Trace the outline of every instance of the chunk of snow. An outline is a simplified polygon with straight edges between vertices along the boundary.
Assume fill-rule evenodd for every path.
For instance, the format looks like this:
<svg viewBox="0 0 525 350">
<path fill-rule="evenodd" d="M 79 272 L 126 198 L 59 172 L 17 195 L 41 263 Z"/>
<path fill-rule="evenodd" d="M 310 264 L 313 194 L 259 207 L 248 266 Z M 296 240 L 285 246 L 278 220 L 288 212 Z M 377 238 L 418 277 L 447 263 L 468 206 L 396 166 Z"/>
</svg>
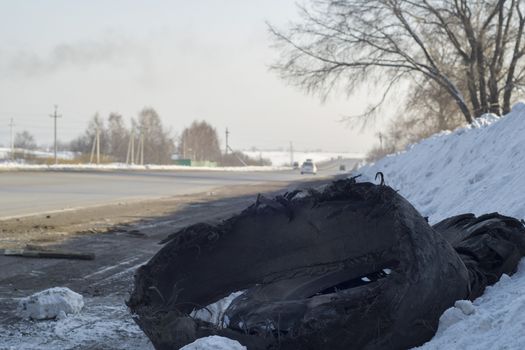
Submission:
<svg viewBox="0 0 525 350">
<path fill-rule="evenodd" d="M 17 315 L 23 318 L 37 320 L 58 318 L 60 319 L 64 318 L 68 314 L 74 314 L 80 312 L 84 304 L 82 295 L 78 294 L 67 288 L 63 287 L 56 287 L 42 291 L 20 300 L 17 309 Z"/>
<path fill-rule="evenodd" d="M 236 341 L 228 338 L 217 336 L 211 336 L 198 339 L 192 343 L 185 346 L 179 350 L 246 350 L 247 348 Z"/>
<path fill-rule="evenodd" d="M 467 300 L 458 300 L 457 302 L 456 300 L 454 307 L 459 309 L 460 310 L 466 315 L 470 315 L 474 313 L 475 312 L 475 308 L 471 301 Z"/>
</svg>

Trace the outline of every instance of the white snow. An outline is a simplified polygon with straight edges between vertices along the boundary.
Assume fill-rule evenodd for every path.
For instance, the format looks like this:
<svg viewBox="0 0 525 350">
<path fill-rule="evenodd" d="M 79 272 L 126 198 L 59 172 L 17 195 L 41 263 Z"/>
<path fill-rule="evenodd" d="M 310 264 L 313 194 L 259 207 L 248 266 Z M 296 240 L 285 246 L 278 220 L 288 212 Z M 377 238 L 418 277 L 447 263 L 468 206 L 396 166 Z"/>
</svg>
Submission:
<svg viewBox="0 0 525 350">
<path fill-rule="evenodd" d="M 207 337 L 198 339 L 192 343 L 185 346 L 179 350 L 246 350 L 247 348 L 243 346 L 238 342 L 234 340 L 228 338 L 217 336 L 211 336 Z"/>
<path fill-rule="evenodd" d="M 473 302 L 461 301 L 463 305 L 456 302 L 455 306 L 445 311 L 440 320 L 439 328 L 433 339 L 417 349 L 424 350 L 458 349 L 465 350 L 490 350 L 494 349 L 521 350 L 525 349 L 525 260 L 522 260 L 517 273 L 512 276 L 503 275 L 499 282 L 492 286 L 487 288 L 484 294 Z"/>
<path fill-rule="evenodd" d="M 82 295 L 74 292 L 68 288 L 62 287 L 55 287 L 34 294 L 26 298 L 21 299 L 18 304 L 17 313 L 22 318 L 38 320 L 57 318 L 62 319 L 66 318 L 68 314 L 75 314 L 80 312 L 84 305 L 83 299 Z"/>
<path fill-rule="evenodd" d="M 406 151 L 382 159 L 373 164 L 363 166 L 355 172 L 363 174 L 363 180 L 373 181 L 378 170 L 384 173 L 386 184 L 397 190 L 413 204 L 423 215 L 428 216 L 432 224 L 450 216 L 470 212 L 479 215 L 495 211 L 521 219 L 525 216 L 525 103 L 517 103 L 509 114 L 501 118 L 491 115 L 484 115 L 469 126 L 450 132 L 441 133 L 409 147 Z M 523 259 L 516 274 L 511 277 L 504 275 L 497 284 L 488 288 L 484 294 L 472 303 L 464 300 L 458 301 L 442 315 L 437 333 L 432 340 L 417 349 L 423 350 L 454 349 L 467 350 L 490 350 L 494 349 L 521 350 L 525 348 L 525 259 Z"/>
<path fill-rule="evenodd" d="M 356 172 L 363 174 L 363 180 L 373 181 L 377 171 L 383 172 L 386 184 L 397 190 L 415 206 L 424 216 L 428 216 L 431 223 L 437 222 L 449 216 L 473 211 L 477 215 L 498 211 L 503 214 L 519 218 L 525 218 L 525 197 L 523 190 L 525 186 L 525 112 L 525 104 L 520 103 L 513 107 L 512 112 L 501 118 L 490 115 L 485 115 L 470 126 L 458 129 L 450 133 L 441 133 L 409 147 L 407 151 L 386 157 L 373 164 L 363 166 Z"/>
</svg>

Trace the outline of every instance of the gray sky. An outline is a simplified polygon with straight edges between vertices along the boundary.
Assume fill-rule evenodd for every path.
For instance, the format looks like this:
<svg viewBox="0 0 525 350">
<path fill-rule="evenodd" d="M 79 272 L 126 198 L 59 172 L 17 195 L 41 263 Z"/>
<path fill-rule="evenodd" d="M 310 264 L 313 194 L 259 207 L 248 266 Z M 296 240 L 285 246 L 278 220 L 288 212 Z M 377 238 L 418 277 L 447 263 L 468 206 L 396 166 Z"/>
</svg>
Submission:
<svg viewBox="0 0 525 350">
<path fill-rule="evenodd" d="M 52 119 L 48 117 L 56 103 L 63 117 L 59 121 L 59 140 L 70 140 L 84 130 L 89 118 L 97 111 L 105 117 L 111 112 L 121 113 L 128 119 L 135 116 L 146 105 L 156 109 L 165 123 L 177 134 L 195 119 L 208 121 L 218 129 L 222 140 L 225 127 L 231 130 L 231 143 L 234 148 L 267 148 L 286 147 L 292 140 L 296 149 L 321 149 L 335 151 L 364 152 L 376 141 L 374 129 L 364 133 L 348 128 L 339 121 L 343 116 L 359 112 L 363 107 L 357 98 L 349 100 L 343 95 L 330 98 L 323 105 L 317 97 L 308 96 L 280 79 L 267 68 L 278 55 L 272 47 L 265 20 L 282 27 L 296 16 L 294 0 L 205 0 L 195 1 L 173 0 L 45 0 L 0 0 L 0 144 L 9 144 L 9 118 L 15 118 L 15 131 L 27 130 L 36 136 L 38 143 L 50 142 L 52 138 Z"/>
</svg>

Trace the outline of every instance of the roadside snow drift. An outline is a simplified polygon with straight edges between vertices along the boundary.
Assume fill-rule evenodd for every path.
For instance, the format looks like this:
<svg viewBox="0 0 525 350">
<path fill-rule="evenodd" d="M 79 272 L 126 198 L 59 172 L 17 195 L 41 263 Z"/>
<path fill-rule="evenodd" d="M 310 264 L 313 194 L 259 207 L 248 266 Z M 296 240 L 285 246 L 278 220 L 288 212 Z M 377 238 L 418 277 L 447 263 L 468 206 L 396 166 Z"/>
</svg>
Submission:
<svg viewBox="0 0 525 350">
<path fill-rule="evenodd" d="M 82 295 L 78 294 L 67 288 L 63 287 L 55 287 L 32 295 L 26 298 L 21 299 L 18 305 L 17 314 L 22 318 L 38 320 L 58 318 L 64 318 L 69 314 L 75 314 L 81 311 L 84 304 Z"/>
<path fill-rule="evenodd" d="M 373 181 L 377 171 L 384 172 L 386 184 L 396 189 L 412 203 L 423 215 L 428 216 L 432 224 L 450 216 L 470 212 L 478 215 L 495 212 L 521 219 L 525 218 L 525 103 L 517 103 L 509 114 L 501 118 L 490 115 L 483 116 L 470 126 L 434 136 L 410 147 L 406 151 L 386 157 L 373 164 L 366 165 L 357 170 L 365 180 Z M 518 350 L 525 349 L 525 293 L 525 259 L 522 259 L 517 273 L 511 277 L 504 275 L 497 284 L 488 288 L 485 293 L 471 304 L 465 301 L 458 302 L 441 316 L 438 332 L 433 339 L 417 349 L 424 350 L 453 349 L 470 350 L 488 350 L 495 349 Z"/>
<path fill-rule="evenodd" d="M 396 189 L 416 207 L 424 216 L 428 216 L 431 223 L 435 223 L 447 217 L 468 212 L 478 215 L 497 211 L 502 214 L 520 219 L 525 217 L 525 145 L 525 103 L 519 103 L 513 108 L 511 113 L 501 118 L 490 115 L 485 115 L 468 127 L 455 130 L 454 132 L 438 134 L 410 147 L 407 151 L 386 157 L 373 164 L 364 166 L 356 172 L 364 175 L 364 180 L 374 181 L 374 175 L 379 171 L 384 173 L 386 184 Z"/>
</svg>

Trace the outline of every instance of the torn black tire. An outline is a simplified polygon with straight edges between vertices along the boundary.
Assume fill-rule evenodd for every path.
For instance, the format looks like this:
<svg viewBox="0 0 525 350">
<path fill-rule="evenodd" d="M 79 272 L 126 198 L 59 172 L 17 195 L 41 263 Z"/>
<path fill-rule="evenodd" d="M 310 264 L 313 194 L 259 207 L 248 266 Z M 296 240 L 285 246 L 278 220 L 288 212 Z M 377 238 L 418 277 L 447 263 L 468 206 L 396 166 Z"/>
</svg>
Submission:
<svg viewBox="0 0 525 350">
<path fill-rule="evenodd" d="M 229 337 L 252 349 L 404 349 L 419 345 L 431 338 L 437 328 L 439 316 L 457 300 L 469 296 L 469 276 L 465 265 L 447 241 L 433 230 L 413 207 L 390 187 L 356 182 L 352 179 L 336 181 L 322 192 L 313 191 L 283 202 L 283 198 L 260 201 L 219 225 L 197 224 L 179 231 L 135 276 L 135 288 L 128 304 L 135 316 L 135 320 L 159 350 L 177 349 L 203 336 L 218 335 Z M 204 307 L 240 289 L 247 291 L 235 300 L 226 312 L 227 322 L 222 327 L 190 317 L 192 310 Z"/>
</svg>

